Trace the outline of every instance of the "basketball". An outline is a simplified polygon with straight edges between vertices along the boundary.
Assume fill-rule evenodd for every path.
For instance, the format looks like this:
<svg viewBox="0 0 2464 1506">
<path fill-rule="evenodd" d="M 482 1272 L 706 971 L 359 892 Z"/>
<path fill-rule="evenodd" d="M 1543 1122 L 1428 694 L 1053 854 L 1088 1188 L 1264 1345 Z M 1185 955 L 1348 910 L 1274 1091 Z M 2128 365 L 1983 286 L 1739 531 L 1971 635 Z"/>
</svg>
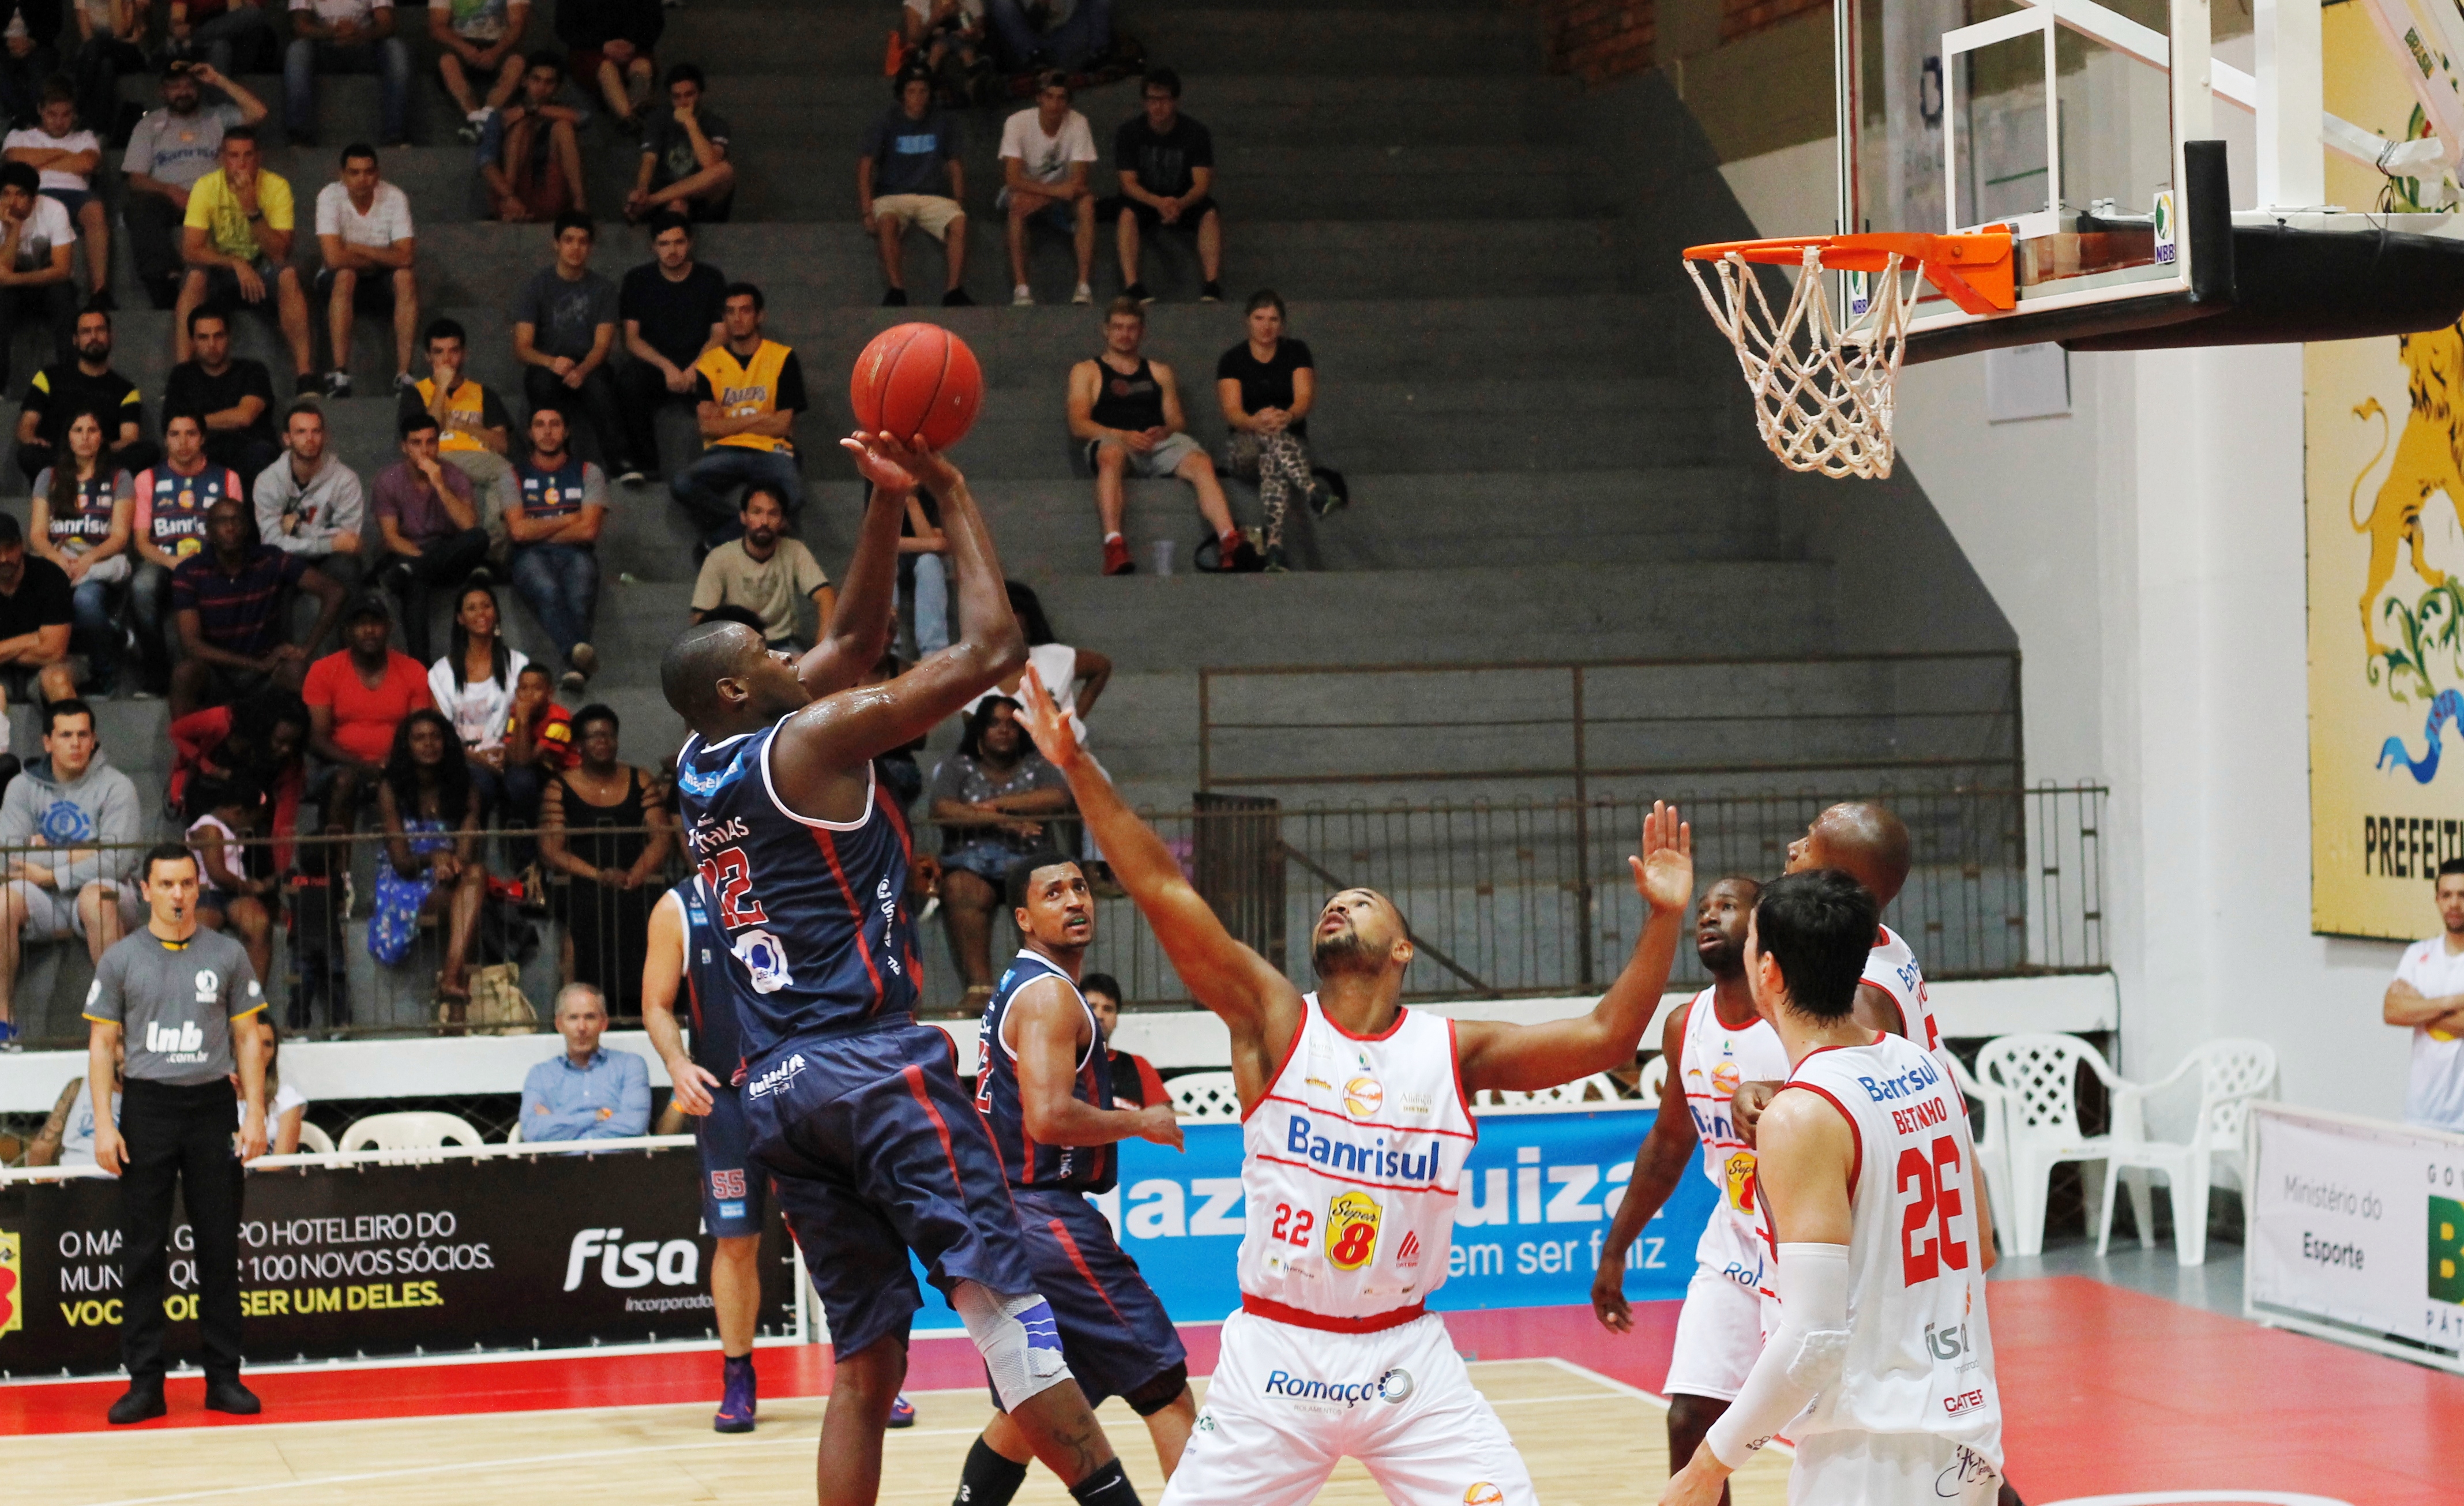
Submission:
<svg viewBox="0 0 2464 1506">
<path fill-rule="evenodd" d="M 926 444 L 937 451 L 950 449 L 965 435 L 980 411 L 983 388 L 980 366 L 964 341 L 937 325 L 912 321 L 884 331 L 869 343 L 854 365 L 849 397 L 859 427 L 869 433 L 886 431 L 903 440 L 920 433 Z"/>
</svg>

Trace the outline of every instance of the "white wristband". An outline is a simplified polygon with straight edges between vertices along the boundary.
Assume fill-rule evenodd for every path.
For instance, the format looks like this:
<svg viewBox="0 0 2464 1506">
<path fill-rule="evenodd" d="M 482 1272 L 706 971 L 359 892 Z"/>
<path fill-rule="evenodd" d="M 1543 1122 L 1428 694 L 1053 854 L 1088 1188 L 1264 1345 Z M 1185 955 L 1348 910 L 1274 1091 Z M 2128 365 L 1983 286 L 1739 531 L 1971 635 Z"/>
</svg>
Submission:
<svg viewBox="0 0 2464 1506">
<path fill-rule="evenodd" d="M 1849 1247 L 1836 1244 L 1781 1243 L 1773 1284 L 1782 1303 L 1781 1326 L 1769 1340 L 1738 1396 L 1705 1435 L 1714 1455 L 1732 1471 L 1742 1466 L 1817 1396 L 1837 1373 L 1847 1341 L 1847 1299 L 1850 1278 Z"/>
</svg>

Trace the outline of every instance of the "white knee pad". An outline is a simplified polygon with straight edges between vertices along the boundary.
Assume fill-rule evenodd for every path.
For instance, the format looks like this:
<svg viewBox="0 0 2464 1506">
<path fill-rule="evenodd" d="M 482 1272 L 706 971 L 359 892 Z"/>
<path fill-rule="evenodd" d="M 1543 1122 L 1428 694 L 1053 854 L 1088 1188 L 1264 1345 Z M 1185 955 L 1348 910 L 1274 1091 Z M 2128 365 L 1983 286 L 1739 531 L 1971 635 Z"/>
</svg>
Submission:
<svg viewBox="0 0 2464 1506">
<path fill-rule="evenodd" d="M 972 1282 L 959 1282 L 951 1298 L 980 1356 L 1004 1411 L 1012 1411 L 1037 1394 L 1071 1377 L 1051 1311 L 1040 1295 L 1002 1296 Z"/>
</svg>

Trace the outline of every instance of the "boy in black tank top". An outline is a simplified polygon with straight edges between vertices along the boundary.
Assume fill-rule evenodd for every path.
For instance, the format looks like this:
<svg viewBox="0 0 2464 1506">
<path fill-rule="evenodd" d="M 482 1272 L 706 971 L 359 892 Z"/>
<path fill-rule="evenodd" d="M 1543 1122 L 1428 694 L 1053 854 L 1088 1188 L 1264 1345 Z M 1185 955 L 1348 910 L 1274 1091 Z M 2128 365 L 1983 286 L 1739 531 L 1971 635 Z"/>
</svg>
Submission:
<svg viewBox="0 0 2464 1506">
<path fill-rule="evenodd" d="M 1072 367 L 1068 403 L 1069 427 L 1096 477 L 1096 499 L 1104 532 L 1104 574 L 1131 574 L 1135 567 L 1122 532 L 1125 476 L 1155 480 L 1174 476 L 1190 483 L 1197 493 L 1199 511 L 1218 539 L 1220 568 L 1246 572 L 1264 568 L 1259 556 L 1237 530 L 1211 459 L 1188 433 L 1172 367 L 1141 355 L 1146 315 L 1138 300 L 1126 297 L 1114 299 L 1105 314 L 1105 352 Z"/>
</svg>

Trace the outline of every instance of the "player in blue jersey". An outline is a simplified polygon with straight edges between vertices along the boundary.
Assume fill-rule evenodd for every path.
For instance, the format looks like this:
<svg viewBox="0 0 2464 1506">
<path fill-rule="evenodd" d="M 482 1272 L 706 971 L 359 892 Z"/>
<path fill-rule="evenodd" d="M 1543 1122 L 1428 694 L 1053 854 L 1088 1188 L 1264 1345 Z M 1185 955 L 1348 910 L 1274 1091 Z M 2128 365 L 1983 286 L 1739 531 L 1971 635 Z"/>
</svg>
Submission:
<svg viewBox="0 0 2464 1506">
<path fill-rule="evenodd" d="M 1015 860 L 1007 873 L 1007 897 L 1023 944 L 981 1017 L 978 1103 L 1011 1187 L 1038 1283 L 1057 1318 L 1066 1356 L 1090 1402 L 1118 1394 L 1146 1421 L 1166 1477 L 1177 1468 L 1196 1419 L 1184 1348 L 1164 1308 L 1088 1196 L 1117 1185 L 1116 1142 L 1133 1136 L 1180 1149 L 1183 1139 L 1170 1103 L 1114 1108 L 1109 1059 L 1095 1015 L 1078 986 L 1086 951 L 1095 937 L 1094 898 L 1079 864 L 1054 853 Z M 966 1459 L 955 1506 L 1007 1506 L 1023 1482 L 1032 1451 L 1009 1416 L 997 1414 Z"/>
<path fill-rule="evenodd" d="M 816 1467 L 825 1506 L 877 1499 L 883 1432 L 905 1372 L 908 1328 L 921 1299 L 908 1269 L 911 1251 L 963 1320 L 1012 1419 L 1084 1506 L 1133 1506 L 1137 1497 L 1067 1367 L 1049 1306 L 1038 1293 L 999 1162 L 957 1074 L 950 1037 L 913 1020 L 918 963 L 905 894 L 912 843 L 895 801 L 875 798 L 874 757 L 913 742 L 1025 664 L 1025 649 L 988 532 L 961 476 L 942 458 L 882 434 L 844 440 L 872 490 L 844 589 L 820 644 L 801 659 L 768 651 L 759 633 L 737 623 L 700 623 L 673 641 L 662 663 L 663 694 L 693 731 L 677 758 L 681 816 L 738 1006 L 751 1156 L 767 1170 L 825 1307 L 837 1363 Z M 888 646 L 900 522 L 918 481 L 935 495 L 949 545 L 961 631 L 951 645 L 888 683 L 855 684 Z"/>
<path fill-rule="evenodd" d="M 722 1433 L 750 1432 L 756 1426 L 758 1396 L 752 1351 L 761 1309 L 759 1251 L 768 1203 L 769 1174 L 752 1162 L 739 1079 L 742 1063 L 739 1023 L 725 964 L 725 944 L 712 924 L 697 875 L 674 885 L 650 914 L 642 993 L 645 1027 L 668 1066 L 676 1108 L 694 1117 L 701 1173 L 699 1191 L 705 1230 L 715 1239 L 710 1278 L 722 1356 L 722 1395 L 713 1428 Z M 693 1030 L 689 1052 L 674 1009 L 680 985 L 690 1009 Z M 915 1409 L 903 1397 L 894 1405 L 889 1427 L 913 1427 Z"/>
</svg>

